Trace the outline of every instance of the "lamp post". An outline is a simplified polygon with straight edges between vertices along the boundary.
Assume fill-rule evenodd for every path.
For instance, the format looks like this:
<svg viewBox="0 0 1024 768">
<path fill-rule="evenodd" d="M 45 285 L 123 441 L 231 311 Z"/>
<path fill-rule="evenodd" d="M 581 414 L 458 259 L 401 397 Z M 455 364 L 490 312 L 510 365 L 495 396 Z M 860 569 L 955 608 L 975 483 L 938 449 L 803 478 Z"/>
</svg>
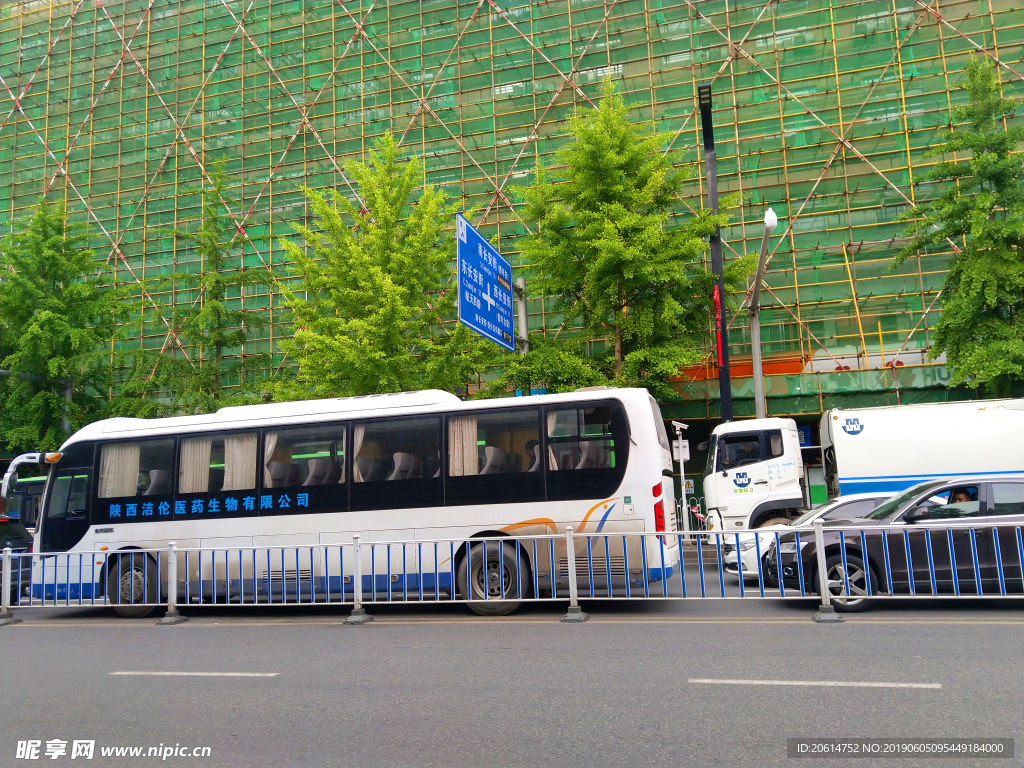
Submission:
<svg viewBox="0 0 1024 768">
<path fill-rule="evenodd" d="M 767 250 L 769 237 L 777 226 L 779 220 L 770 206 L 765 213 L 764 222 L 764 230 L 760 248 L 759 259 L 748 312 L 751 337 L 756 416 L 758 418 L 766 418 L 766 407 L 762 365 L 760 328 L 759 321 L 760 304 L 759 295 L 766 263 Z"/>
</svg>

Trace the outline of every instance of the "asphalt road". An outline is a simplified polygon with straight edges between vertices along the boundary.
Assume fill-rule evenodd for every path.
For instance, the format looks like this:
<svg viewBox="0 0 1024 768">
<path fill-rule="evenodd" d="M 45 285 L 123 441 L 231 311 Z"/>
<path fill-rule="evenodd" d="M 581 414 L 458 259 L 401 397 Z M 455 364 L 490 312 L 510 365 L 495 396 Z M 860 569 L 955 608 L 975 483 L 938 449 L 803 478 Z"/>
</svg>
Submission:
<svg viewBox="0 0 1024 768">
<path fill-rule="evenodd" d="M 1024 602 L 890 602 L 837 626 L 812 623 L 813 602 L 741 601 L 634 603 L 584 602 L 592 620 L 579 626 L 558 623 L 564 607 L 553 604 L 532 606 L 504 619 L 481 619 L 460 606 L 372 607 L 377 620 L 366 626 L 344 626 L 345 608 L 186 608 L 191 621 L 173 628 L 115 618 L 107 609 L 18 610 L 25 623 L 0 629 L 5 651 L 0 766 L 39 764 L 16 758 L 18 740 L 39 739 L 45 765 L 63 765 L 71 756 L 45 760 L 46 740 L 96 740 L 93 765 L 151 765 L 160 758 L 101 757 L 101 747 L 174 745 L 210 747 L 208 758 L 168 757 L 165 762 L 225 766 L 711 766 L 850 765 L 850 760 L 787 759 L 786 737 L 1015 737 L 1017 758 L 993 760 L 855 760 L 852 765 L 1024 765 Z M 696 683 L 695 679 L 901 683 L 942 687 L 918 688 L 839 687 Z M 272 677 L 111 675 L 115 672 L 278 673 Z"/>
</svg>

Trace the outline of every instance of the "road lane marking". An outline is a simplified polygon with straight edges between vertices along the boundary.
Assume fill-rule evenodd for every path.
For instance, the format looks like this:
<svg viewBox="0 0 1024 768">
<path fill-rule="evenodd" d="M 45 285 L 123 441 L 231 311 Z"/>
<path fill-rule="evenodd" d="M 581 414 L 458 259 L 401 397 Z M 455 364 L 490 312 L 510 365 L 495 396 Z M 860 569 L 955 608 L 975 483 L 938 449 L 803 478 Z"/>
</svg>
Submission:
<svg viewBox="0 0 1024 768">
<path fill-rule="evenodd" d="M 120 676 L 198 676 L 221 677 L 275 677 L 281 673 L 235 672 L 186 672 L 164 671 L 115 671 L 109 673 L 109 675 Z"/>
<path fill-rule="evenodd" d="M 941 684 L 933 683 L 903 683 L 895 682 L 821 681 L 775 680 L 733 679 L 689 679 L 688 683 L 699 684 L 769 686 L 803 686 L 828 687 L 897 688 L 926 689 L 942 689 Z"/>
</svg>

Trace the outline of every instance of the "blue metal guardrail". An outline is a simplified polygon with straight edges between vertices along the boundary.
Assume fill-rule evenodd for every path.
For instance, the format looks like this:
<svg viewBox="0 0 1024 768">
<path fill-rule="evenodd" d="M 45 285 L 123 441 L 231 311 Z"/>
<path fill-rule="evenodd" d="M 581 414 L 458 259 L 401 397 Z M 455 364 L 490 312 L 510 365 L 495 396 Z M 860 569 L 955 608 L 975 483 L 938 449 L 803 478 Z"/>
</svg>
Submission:
<svg viewBox="0 0 1024 768">
<path fill-rule="evenodd" d="M 797 599 L 821 598 L 816 620 L 839 620 L 834 611 L 860 610 L 873 599 L 958 597 L 1011 598 L 1023 595 L 1024 546 L 1020 526 L 972 526 L 968 524 L 822 527 L 820 520 L 810 527 L 768 532 L 576 533 L 568 527 L 562 535 L 366 542 L 356 534 L 351 543 L 294 547 L 177 548 L 173 541 L 164 549 L 30 554 L 3 550 L 0 624 L 14 622 L 11 608 L 114 606 L 125 613 L 148 606 L 167 606 L 166 624 L 181 621 L 178 604 L 235 606 L 315 604 L 352 606 L 351 624 L 369 620 L 365 605 L 434 602 L 469 603 L 478 611 L 500 613 L 526 602 L 570 602 L 565 620 L 586 620 L 579 600 Z M 753 550 L 755 568 L 745 568 L 743 555 Z M 828 589 L 819 588 L 823 572 Z"/>
</svg>

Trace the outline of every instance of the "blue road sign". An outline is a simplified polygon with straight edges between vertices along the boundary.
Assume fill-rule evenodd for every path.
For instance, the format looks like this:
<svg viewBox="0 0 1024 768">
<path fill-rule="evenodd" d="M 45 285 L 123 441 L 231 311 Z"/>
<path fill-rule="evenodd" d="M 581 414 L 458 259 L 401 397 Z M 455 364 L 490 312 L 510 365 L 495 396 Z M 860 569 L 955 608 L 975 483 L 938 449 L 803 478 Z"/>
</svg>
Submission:
<svg viewBox="0 0 1024 768">
<path fill-rule="evenodd" d="M 458 317 L 459 321 L 489 339 L 509 350 L 514 349 L 513 296 L 510 264 L 461 214 L 457 214 Z"/>
</svg>

